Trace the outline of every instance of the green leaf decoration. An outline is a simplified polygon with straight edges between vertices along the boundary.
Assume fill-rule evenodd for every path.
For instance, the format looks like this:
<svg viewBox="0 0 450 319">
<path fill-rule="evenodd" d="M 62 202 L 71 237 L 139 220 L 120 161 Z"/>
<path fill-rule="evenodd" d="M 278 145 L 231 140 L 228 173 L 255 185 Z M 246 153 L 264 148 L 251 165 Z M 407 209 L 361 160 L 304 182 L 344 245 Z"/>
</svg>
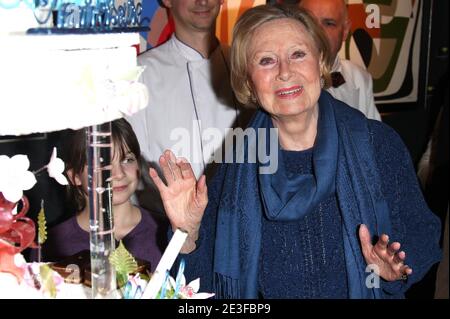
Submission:
<svg viewBox="0 0 450 319">
<path fill-rule="evenodd" d="M 138 269 L 138 265 L 134 257 L 130 254 L 121 241 L 120 240 L 119 246 L 111 254 L 109 258 L 110 263 L 115 267 L 117 279 L 118 286 L 121 287 L 125 285 L 128 280 L 128 274 L 135 273 Z"/>
<path fill-rule="evenodd" d="M 166 288 L 166 290 L 164 298 L 167 299 L 174 299 L 175 291 L 173 287 L 169 286 L 171 287 Z M 157 294 L 155 298 L 156 299 L 161 299 L 161 297 L 162 287 Z M 175 299 L 179 299 L 177 298 L 176 298 Z"/>
<path fill-rule="evenodd" d="M 41 245 L 46 241 L 47 237 L 47 231 L 45 214 L 44 209 L 43 200 L 41 203 L 41 208 L 38 214 L 38 244 Z"/>
<path fill-rule="evenodd" d="M 40 266 L 40 270 L 41 284 L 43 288 L 44 292 L 49 294 L 51 298 L 55 298 L 57 293 L 57 291 L 55 283 L 53 277 L 53 273 L 54 271 L 46 264 L 44 264 Z"/>
<path fill-rule="evenodd" d="M 151 277 L 150 275 L 146 274 L 140 273 L 140 278 L 148 282 L 150 281 Z"/>
</svg>

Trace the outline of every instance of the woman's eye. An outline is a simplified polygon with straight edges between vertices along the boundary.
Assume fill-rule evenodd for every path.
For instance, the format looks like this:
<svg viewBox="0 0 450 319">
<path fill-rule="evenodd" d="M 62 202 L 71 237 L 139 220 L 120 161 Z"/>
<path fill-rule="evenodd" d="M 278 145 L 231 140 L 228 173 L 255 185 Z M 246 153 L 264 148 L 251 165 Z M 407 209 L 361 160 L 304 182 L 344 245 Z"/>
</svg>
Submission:
<svg viewBox="0 0 450 319">
<path fill-rule="evenodd" d="M 306 53 L 302 51 L 295 51 L 292 55 L 291 57 L 294 59 L 300 59 L 305 57 Z"/>
<path fill-rule="evenodd" d="M 137 160 L 133 157 L 129 157 L 125 158 L 122 162 L 122 164 L 128 164 L 133 163 Z"/>
<path fill-rule="evenodd" d="M 275 59 L 274 59 L 270 57 L 265 57 L 261 59 L 260 58 L 259 64 L 263 66 L 269 65 L 274 63 Z"/>
</svg>

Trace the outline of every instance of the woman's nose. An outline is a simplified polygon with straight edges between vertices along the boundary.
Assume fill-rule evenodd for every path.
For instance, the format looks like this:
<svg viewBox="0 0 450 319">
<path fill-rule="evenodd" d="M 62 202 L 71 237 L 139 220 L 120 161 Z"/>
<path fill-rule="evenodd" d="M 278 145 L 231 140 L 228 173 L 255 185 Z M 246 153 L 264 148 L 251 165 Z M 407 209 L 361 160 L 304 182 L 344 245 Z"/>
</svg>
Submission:
<svg viewBox="0 0 450 319">
<path fill-rule="evenodd" d="M 280 61 L 278 79 L 282 81 L 286 81 L 290 79 L 291 75 L 290 63 L 287 61 Z"/>
<path fill-rule="evenodd" d="M 125 176 L 122 166 L 120 162 L 116 162 L 112 164 L 112 179 L 115 180 L 119 180 Z"/>
</svg>

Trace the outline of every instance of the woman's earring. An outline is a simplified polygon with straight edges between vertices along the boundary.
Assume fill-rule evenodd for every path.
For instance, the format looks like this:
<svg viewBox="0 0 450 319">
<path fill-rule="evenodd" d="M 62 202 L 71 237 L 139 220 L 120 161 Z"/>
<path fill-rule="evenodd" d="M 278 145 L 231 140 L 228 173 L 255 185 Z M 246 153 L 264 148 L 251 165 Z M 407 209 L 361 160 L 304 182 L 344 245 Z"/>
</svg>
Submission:
<svg viewBox="0 0 450 319">
<path fill-rule="evenodd" d="M 325 81 L 323 77 L 321 77 L 320 80 L 320 87 L 323 88 L 325 83 Z"/>
</svg>

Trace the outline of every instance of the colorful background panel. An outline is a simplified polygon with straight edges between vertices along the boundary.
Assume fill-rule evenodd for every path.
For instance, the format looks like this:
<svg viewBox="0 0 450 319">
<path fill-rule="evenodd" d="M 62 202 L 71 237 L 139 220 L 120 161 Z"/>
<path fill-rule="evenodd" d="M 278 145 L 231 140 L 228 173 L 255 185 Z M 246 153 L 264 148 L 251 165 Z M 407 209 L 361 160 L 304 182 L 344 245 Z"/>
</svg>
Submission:
<svg viewBox="0 0 450 319">
<path fill-rule="evenodd" d="M 140 51 L 141 53 L 164 42 L 169 38 L 172 33 L 174 28 L 172 19 L 169 17 L 168 10 L 161 6 L 157 0 L 142 0 L 143 11 L 142 16 L 146 18 L 145 24 L 150 27 L 150 32 L 141 32 L 141 40 Z"/>
<path fill-rule="evenodd" d="M 216 33 L 221 42 L 231 44 L 232 34 L 232 30 L 237 20 L 243 12 L 252 7 L 266 3 L 266 0 L 225 0 L 218 17 L 216 27 Z"/>
<path fill-rule="evenodd" d="M 349 14 L 352 22 L 351 35 L 341 51 L 340 55 L 365 67 L 372 75 L 374 82 L 374 91 L 377 104 L 387 103 L 414 102 L 418 101 L 419 79 L 419 70 L 421 49 L 422 17 L 422 0 L 349 0 Z"/>
</svg>

